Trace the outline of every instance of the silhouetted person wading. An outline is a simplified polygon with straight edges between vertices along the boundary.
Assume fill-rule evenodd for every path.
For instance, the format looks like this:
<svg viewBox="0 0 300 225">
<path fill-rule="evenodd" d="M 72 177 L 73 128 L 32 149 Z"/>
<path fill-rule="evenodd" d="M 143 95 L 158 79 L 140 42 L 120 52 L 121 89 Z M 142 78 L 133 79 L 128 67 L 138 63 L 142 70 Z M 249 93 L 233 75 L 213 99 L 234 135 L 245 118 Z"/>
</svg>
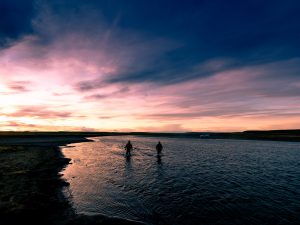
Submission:
<svg viewBox="0 0 300 225">
<path fill-rule="evenodd" d="M 161 152 L 163 148 L 162 143 L 161 145 L 160 140 L 156 146 L 157 154 L 159 155 Z"/>
<path fill-rule="evenodd" d="M 130 156 L 131 154 L 131 152 L 132 148 L 133 148 L 131 143 L 130 140 L 129 140 L 125 147 L 126 152 L 126 156 Z"/>
</svg>

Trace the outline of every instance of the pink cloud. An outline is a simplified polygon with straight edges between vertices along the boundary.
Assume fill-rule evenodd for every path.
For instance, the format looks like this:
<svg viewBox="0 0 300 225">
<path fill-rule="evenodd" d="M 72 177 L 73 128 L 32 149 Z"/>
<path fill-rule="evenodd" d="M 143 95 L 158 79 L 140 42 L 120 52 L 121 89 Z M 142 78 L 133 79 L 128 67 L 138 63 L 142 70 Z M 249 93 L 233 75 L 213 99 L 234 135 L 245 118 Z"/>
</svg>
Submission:
<svg viewBox="0 0 300 225">
<path fill-rule="evenodd" d="M 60 126 L 54 125 L 56 126 L 47 125 L 35 124 L 19 122 L 20 121 L 8 121 L 10 122 L 0 123 L 2 127 L 5 127 L 5 130 L 18 131 L 18 130 L 29 131 L 76 131 L 91 132 L 98 131 L 97 129 L 85 127 L 67 126 Z"/>
<path fill-rule="evenodd" d="M 9 114 L 10 117 L 32 117 L 45 119 L 62 118 L 68 118 L 72 116 L 72 113 L 70 112 L 66 112 L 56 111 L 45 108 L 45 106 L 39 106 L 41 107 L 35 106 L 26 106 L 24 107 L 20 107 L 14 112 Z"/>
<path fill-rule="evenodd" d="M 11 91 L 21 92 L 25 92 L 30 91 L 31 82 L 27 81 L 13 81 L 15 82 L 10 82 L 8 85 L 9 89 L 13 90 Z"/>
</svg>

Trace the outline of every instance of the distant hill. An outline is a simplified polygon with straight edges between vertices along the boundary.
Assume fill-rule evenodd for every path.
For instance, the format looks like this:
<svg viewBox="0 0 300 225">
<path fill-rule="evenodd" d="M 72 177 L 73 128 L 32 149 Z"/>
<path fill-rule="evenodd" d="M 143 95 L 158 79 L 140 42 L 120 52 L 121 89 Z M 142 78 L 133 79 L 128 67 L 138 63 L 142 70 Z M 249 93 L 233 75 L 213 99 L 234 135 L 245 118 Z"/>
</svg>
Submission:
<svg viewBox="0 0 300 225">
<path fill-rule="evenodd" d="M 274 130 L 260 131 L 252 130 L 240 132 L 189 132 L 181 133 L 149 132 L 76 132 L 69 131 L 49 132 L 31 132 L 27 131 L 23 132 L 5 131 L 0 131 L 0 138 L 7 138 L 14 137 L 12 138 L 21 137 L 55 137 L 84 137 L 107 136 L 130 135 L 160 137 L 188 138 L 211 139 L 239 139 L 262 140 L 285 141 L 300 141 L 300 129 L 296 129 L 294 130 Z"/>
</svg>

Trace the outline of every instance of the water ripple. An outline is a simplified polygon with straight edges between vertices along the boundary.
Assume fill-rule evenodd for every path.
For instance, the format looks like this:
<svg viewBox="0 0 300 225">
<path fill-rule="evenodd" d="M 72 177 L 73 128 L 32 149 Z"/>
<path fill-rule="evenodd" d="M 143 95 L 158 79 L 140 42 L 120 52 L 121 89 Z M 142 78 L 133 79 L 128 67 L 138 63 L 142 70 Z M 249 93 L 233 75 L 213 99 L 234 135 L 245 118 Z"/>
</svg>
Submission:
<svg viewBox="0 0 300 225">
<path fill-rule="evenodd" d="M 142 221 L 154 224 L 255 224 L 300 224 L 300 148 L 298 143 L 262 141 L 222 140 L 205 140 L 164 138 L 160 139 L 164 146 L 162 157 L 156 157 L 155 145 L 158 140 L 153 137 L 104 137 L 94 138 L 95 142 L 72 144 L 73 148 L 64 148 L 63 152 L 68 158 L 72 158 L 72 164 L 68 166 L 64 172 L 64 176 L 70 183 L 70 191 L 74 206 L 78 212 L 89 214 L 98 214 Z M 129 138 L 135 147 L 131 158 L 124 158 L 124 146 Z"/>
</svg>

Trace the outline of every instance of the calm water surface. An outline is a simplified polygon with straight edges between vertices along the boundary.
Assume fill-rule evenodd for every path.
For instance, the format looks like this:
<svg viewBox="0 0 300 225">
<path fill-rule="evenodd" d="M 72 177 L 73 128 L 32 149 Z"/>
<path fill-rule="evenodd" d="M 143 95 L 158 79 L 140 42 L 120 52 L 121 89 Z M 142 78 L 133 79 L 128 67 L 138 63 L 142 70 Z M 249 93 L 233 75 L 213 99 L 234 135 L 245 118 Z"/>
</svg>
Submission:
<svg viewBox="0 0 300 225">
<path fill-rule="evenodd" d="M 300 224 L 300 144 L 287 142 L 232 140 L 210 140 L 174 138 L 159 138 L 164 147 L 163 154 L 159 159 L 156 155 L 155 148 L 158 138 L 148 137 L 122 136 L 124 137 L 106 137 L 92 138 L 94 142 L 72 144 L 63 149 L 64 155 L 72 159 L 72 164 L 67 167 L 63 173 L 65 178 L 71 184 L 65 194 L 70 196 L 72 202 L 77 212 L 90 215 L 100 214 L 145 222 L 151 224 Z M 130 159 L 124 158 L 124 146 L 129 138 L 135 148 Z"/>
</svg>

